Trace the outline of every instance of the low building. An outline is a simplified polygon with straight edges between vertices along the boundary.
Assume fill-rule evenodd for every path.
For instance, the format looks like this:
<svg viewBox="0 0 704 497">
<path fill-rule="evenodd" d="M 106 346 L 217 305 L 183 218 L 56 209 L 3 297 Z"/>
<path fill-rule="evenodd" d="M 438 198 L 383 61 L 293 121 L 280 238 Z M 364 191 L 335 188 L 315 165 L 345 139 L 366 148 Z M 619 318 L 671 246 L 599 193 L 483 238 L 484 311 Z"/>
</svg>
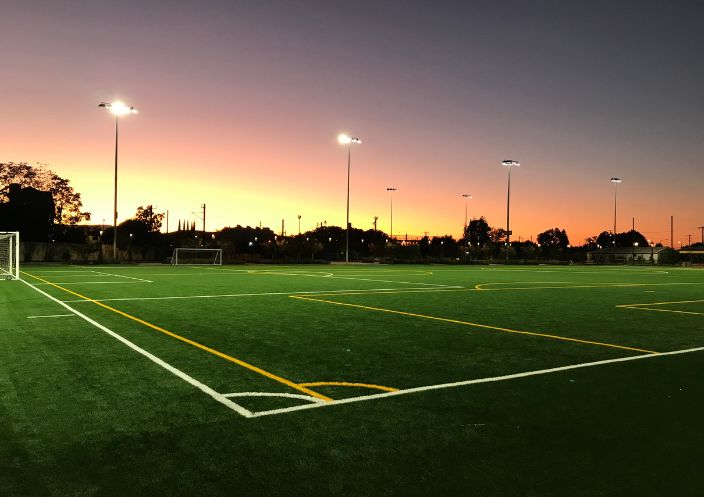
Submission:
<svg viewBox="0 0 704 497">
<path fill-rule="evenodd" d="M 586 259 L 587 263 L 616 263 L 633 263 L 646 264 L 656 264 L 664 262 L 663 258 L 670 262 L 673 258 L 674 250 L 668 247 L 634 247 L 607 247 L 587 252 Z"/>
</svg>

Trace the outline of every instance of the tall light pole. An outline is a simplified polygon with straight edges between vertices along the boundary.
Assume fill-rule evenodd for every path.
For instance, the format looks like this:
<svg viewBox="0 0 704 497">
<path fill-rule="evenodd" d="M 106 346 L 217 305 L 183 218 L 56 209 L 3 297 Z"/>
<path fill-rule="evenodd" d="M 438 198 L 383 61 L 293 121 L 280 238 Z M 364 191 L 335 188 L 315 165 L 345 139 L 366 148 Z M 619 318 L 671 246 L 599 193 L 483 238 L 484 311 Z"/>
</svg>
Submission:
<svg viewBox="0 0 704 497">
<path fill-rule="evenodd" d="M 348 146 L 347 178 L 347 191 L 346 214 L 346 240 L 345 261 L 349 263 L 349 229 L 350 225 L 349 220 L 349 206 L 350 184 L 351 147 L 352 143 L 361 144 L 361 140 L 356 137 L 352 137 L 345 134 L 340 134 L 337 141 L 341 144 L 347 144 Z"/>
<path fill-rule="evenodd" d="M 701 230 L 701 242 L 703 246 L 704 244 L 704 226 L 700 226 L 696 228 Z"/>
<path fill-rule="evenodd" d="M 118 101 L 111 103 L 102 102 L 97 105 L 108 110 L 115 116 L 115 143 L 114 166 L 114 197 L 113 220 L 113 258 L 116 263 L 117 261 L 117 196 L 118 174 L 118 139 L 119 117 L 130 114 L 135 114 L 139 112 L 134 107 L 125 105 L 123 102 Z"/>
<path fill-rule="evenodd" d="M 465 198 L 465 207 L 464 226 L 463 237 L 465 240 L 465 247 L 466 245 L 467 232 L 468 220 L 468 199 L 470 199 L 473 197 L 469 194 L 466 193 L 461 196 Z"/>
<path fill-rule="evenodd" d="M 302 216 L 299 214 L 297 215 L 298 219 L 298 233 L 300 236 L 301 232 L 301 224 L 300 226 L 301 218 Z"/>
<path fill-rule="evenodd" d="M 614 242 L 613 242 L 616 247 L 616 232 L 617 210 L 617 196 L 618 184 L 621 183 L 621 179 L 613 176 L 610 180 L 614 185 L 614 225 L 613 230 Z"/>
<path fill-rule="evenodd" d="M 510 244 L 510 237 L 511 233 L 510 226 L 510 189 L 511 167 L 516 167 L 521 166 L 519 162 L 512 160 L 503 160 L 502 163 L 503 166 L 507 167 L 508 171 L 508 178 L 507 201 L 507 219 L 506 228 L 507 235 L 505 251 L 505 262 L 508 263 L 508 252 Z"/>
<path fill-rule="evenodd" d="M 393 187 L 387 187 L 386 190 L 391 193 L 390 194 L 390 239 L 393 239 L 393 192 L 397 191 L 397 188 Z"/>
</svg>

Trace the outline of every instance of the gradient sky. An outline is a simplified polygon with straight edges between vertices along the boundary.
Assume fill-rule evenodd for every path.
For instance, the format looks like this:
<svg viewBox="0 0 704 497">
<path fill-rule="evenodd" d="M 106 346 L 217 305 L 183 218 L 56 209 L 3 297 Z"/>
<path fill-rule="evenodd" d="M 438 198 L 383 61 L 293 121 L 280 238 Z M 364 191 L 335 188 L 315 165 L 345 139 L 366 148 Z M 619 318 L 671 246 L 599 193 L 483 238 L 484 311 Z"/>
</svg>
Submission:
<svg viewBox="0 0 704 497">
<path fill-rule="evenodd" d="M 351 223 L 367 230 L 377 215 L 379 229 L 389 231 L 389 186 L 394 186 L 394 234 L 460 234 L 464 220 L 464 193 L 470 193 L 469 217 L 484 215 L 492 227 L 506 226 L 506 172 L 501 159 L 519 160 L 521 167 L 512 171 L 511 224 L 514 239 L 533 237 L 552 226 L 566 229 L 573 245 L 613 226 L 613 175 L 623 178 L 618 195 L 618 232 L 630 229 L 632 218 L 645 237 L 668 244 L 670 215 L 675 215 L 675 242 L 700 239 L 704 145 L 704 30 L 704 3 L 700 1 L 223 1 L 70 1 L 0 0 L 0 61 L 3 72 L 0 129 L 0 161 L 42 163 L 70 181 L 97 223 L 112 221 L 114 120 L 96 103 L 121 99 L 141 112 L 123 119 L 120 128 L 119 222 L 132 216 L 139 205 L 154 204 L 158 211 L 169 211 L 172 231 L 178 219 L 193 220 L 202 202 L 207 204 L 207 230 L 262 223 L 279 231 L 282 217 L 288 233 L 297 233 L 297 214 L 305 231 L 321 221 L 344 226 L 347 154 L 335 137 L 343 130 L 364 140 L 352 150 Z"/>
</svg>

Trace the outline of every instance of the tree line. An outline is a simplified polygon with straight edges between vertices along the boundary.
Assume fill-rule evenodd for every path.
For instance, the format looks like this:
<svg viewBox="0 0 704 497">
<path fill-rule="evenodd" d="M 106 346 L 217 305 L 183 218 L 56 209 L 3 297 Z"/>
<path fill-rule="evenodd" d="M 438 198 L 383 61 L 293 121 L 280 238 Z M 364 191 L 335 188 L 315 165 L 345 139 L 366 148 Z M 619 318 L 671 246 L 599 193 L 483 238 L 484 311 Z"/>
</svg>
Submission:
<svg viewBox="0 0 704 497">
<path fill-rule="evenodd" d="M 381 230 L 363 230 L 352 227 L 349 234 L 349 247 L 352 260 L 388 258 L 403 260 L 447 259 L 452 260 L 491 260 L 505 255 L 526 260 L 555 259 L 581 259 L 583 252 L 603 247 L 647 246 L 648 241 L 636 230 L 616 234 L 606 231 L 589 238 L 579 247 L 571 246 L 566 230 L 555 227 L 538 234 L 536 241 L 513 241 L 506 246 L 506 230 L 492 227 L 484 217 L 469 221 L 460 240 L 449 235 L 429 237 L 410 241 L 390 237 Z M 215 232 L 202 233 L 192 226 L 167 234 L 160 232 L 165 214 L 155 212 L 152 205 L 139 206 L 133 217 L 121 223 L 117 230 L 117 245 L 122 251 L 147 253 L 147 247 L 155 258 L 166 257 L 175 246 L 223 248 L 226 258 L 311 259 L 337 260 L 344 257 L 346 230 L 337 226 L 321 226 L 300 235 L 282 237 L 269 228 L 227 227 Z M 90 219 L 90 213 L 83 210 L 80 194 L 74 191 L 69 182 L 45 167 L 11 162 L 0 164 L 0 231 L 21 231 L 24 240 L 104 244 L 112 244 L 115 235 L 112 227 L 102 228 L 77 224 Z"/>
</svg>

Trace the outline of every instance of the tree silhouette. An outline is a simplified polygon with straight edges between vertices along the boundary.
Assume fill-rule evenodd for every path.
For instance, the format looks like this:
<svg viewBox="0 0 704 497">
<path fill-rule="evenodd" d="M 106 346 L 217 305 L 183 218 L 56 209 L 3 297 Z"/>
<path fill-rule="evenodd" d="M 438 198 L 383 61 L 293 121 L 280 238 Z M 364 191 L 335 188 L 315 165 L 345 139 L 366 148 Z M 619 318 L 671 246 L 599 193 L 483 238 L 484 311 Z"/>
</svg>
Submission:
<svg viewBox="0 0 704 497">
<path fill-rule="evenodd" d="M 7 201 L 7 189 L 9 185 L 15 183 L 25 187 L 31 187 L 38 190 L 50 192 L 53 198 L 55 213 L 55 223 L 74 225 L 84 220 L 90 220 L 90 213 L 82 211 L 82 203 L 80 194 L 75 192 L 67 180 L 60 177 L 52 171 L 42 166 L 35 167 L 25 163 L 0 163 L 0 201 Z"/>
<path fill-rule="evenodd" d="M 564 229 L 560 230 L 559 228 L 553 228 L 543 232 L 538 235 L 537 240 L 540 245 L 544 247 L 558 247 L 564 249 L 569 245 L 569 240 L 565 230 Z"/>
<path fill-rule="evenodd" d="M 491 228 L 484 217 L 478 219 L 474 219 L 469 222 L 465 236 L 471 245 L 477 247 L 481 248 L 491 241 L 490 236 Z"/>
<path fill-rule="evenodd" d="M 161 228 L 164 215 L 163 213 L 154 213 L 152 204 L 145 207 L 139 206 L 136 213 L 135 218 L 142 222 L 146 225 L 149 232 L 158 232 Z"/>
</svg>

